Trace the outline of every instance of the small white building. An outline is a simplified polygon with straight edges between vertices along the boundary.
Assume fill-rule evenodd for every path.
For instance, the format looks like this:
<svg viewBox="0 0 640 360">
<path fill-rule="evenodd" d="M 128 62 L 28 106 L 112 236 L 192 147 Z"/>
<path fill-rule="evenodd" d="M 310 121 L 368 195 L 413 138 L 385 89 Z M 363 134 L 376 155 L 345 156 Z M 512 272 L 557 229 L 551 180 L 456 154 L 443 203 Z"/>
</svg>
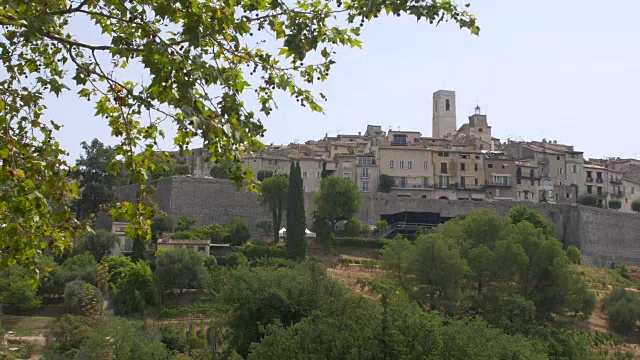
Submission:
<svg viewBox="0 0 640 360">
<path fill-rule="evenodd" d="M 133 245 L 133 240 L 129 239 L 126 239 L 125 234 L 125 227 L 129 224 L 126 222 L 112 222 L 111 233 L 117 235 L 120 240 L 118 244 L 111 249 L 111 255 L 127 255 L 131 254 Z"/>
</svg>

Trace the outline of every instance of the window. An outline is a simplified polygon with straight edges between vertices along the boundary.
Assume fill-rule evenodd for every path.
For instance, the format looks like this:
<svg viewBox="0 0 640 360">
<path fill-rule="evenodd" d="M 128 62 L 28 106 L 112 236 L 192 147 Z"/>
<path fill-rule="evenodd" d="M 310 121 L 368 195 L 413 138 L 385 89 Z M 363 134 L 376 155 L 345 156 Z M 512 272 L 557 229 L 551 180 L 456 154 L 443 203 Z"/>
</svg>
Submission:
<svg viewBox="0 0 640 360">
<path fill-rule="evenodd" d="M 483 132 L 483 128 L 479 128 L 478 130 L 479 132 Z"/>
<path fill-rule="evenodd" d="M 445 109 L 448 113 L 450 110 L 450 101 L 451 100 L 447 99 L 445 101 Z"/>
<path fill-rule="evenodd" d="M 603 188 L 601 187 L 597 187 L 597 193 L 598 195 L 602 195 L 603 193 Z"/>
<path fill-rule="evenodd" d="M 368 192 L 369 190 L 369 181 L 362 181 L 361 184 L 361 191 L 364 192 Z"/>
<path fill-rule="evenodd" d="M 407 141 L 407 135 L 393 135 L 393 140 L 392 144 L 395 145 L 406 145 Z"/>
<path fill-rule="evenodd" d="M 322 161 L 318 161 L 318 168 L 322 168 Z"/>
<path fill-rule="evenodd" d="M 464 159 L 470 159 L 470 155 L 468 154 L 459 154 L 459 158 Z"/>
<path fill-rule="evenodd" d="M 429 162 L 425 161 L 423 163 L 423 170 L 428 170 L 428 163 Z"/>
<path fill-rule="evenodd" d="M 475 159 L 478 160 L 480 159 L 480 155 L 475 155 Z"/>
<path fill-rule="evenodd" d="M 308 172 L 304 171 L 303 174 L 303 178 L 306 178 L 304 179 L 308 178 Z"/>
<path fill-rule="evenodd" d="M 572 173 L 575 173 L 573 174 L 577 173 L 577 165 L 572 165 Z"/>
<path fill-rule="evenodd" d="M 559 161 L 560 160 L 560 156 L 557 156 L 557 160 Z"/>
<path fill-rule="evenodd" d="M 361 175 L 362 178 L 369 178 L 369 168 L 362 168 Z"/>
<path fill-rule="evenodd" d="M 557 202 L 559 199 L 559 194 L 556 193 L 555 195 L 556 199 Z"/>
<path fill-rule="evenodd" d="M 440 172 L 444 174 L 448 173 L 447 168 L 447 163 L 441 163 L 441 170 Z"/>
<path fill-rule="evenodd" d="M 449 155 L 449 153 L 447 152 L 439 152 L 438 155 L 442 157 L 448 157 Z"/>
<path fill-rule="evenodd" d="M 320 179 L 321 177 L 321 172 L 316 172 L 316 179 Z"/>
<path fill-rule="evenodd" d="M 347 172 L 343 173 L 343 178 L 351 179 L 351 174 L 350 172 Z"/>
<path fill-rule="evenodd" d="M 198 248 L 198 252 L 203 253 L 207 252 L 206 251 L 206 250 L 205 246 L 199 246 Z"/>
<path fill-rule="evenodd" d="M 474 165 L 474 171 L 478 171 L 478 165 L 476 162 Z"/>
<path fill-rule="evenodd" d="M 535 179 L 531 179 L 531 185 L 535 185 Z"/>
<path fill-rule="evenodd" d="M 477 186 L 478 186 L 478 179 L 476 176 L 474 179 L 474 185 Z"/>
<path fill-rule="evenodd" d="M 559 168 L 558 170 L 558 174 L 562 175 L 564 173 L 563 169 L 564 170 L 563 168 Z"/>
<path fill-rule="evenodd" d="M 392 169 L 394 168 L 394 160 L 389 160 L 389 168 Z"/>
<path fill-rule="evenodd" d="M 517 184 L 521 184 L 521 178 L 518 177 L 517 180 Z"/>
<path fill-rule="evenodd" d="M 400 169 L 404 169 L 405 168 L 405 164 L 404 161 L 400 160 L 402 161 L 399 161 L 399 167 Z"/>
<path fill-rule="evenodd" d="M 587 185 L 587 192 L 588 194 L 592 194 L 592 185 Z"/>
<path fill-rule="evenodd" d="M 411 170 L 412 168 L 412 161 L 407 161 L 407 169 Z"/>
<path fill-rule="evenodd" d="M 488 168 L 493 168 L 493 164 L 488 164 Z"/>
<path fill-rule="evenodd" d="M 508 169 L 508 164 L 503 163 L 502 165 L 502 169 Z"/>
<path fill-rule="evenodd" d="M 530 169 L 530 177 L 534 177 L 534 169 Z"/>
<path fill-rule="evenodd" d="M 370 157 L 358 157 L 357 160 L 357 164 L 360 165 L 370 165 L 374 163 L 373 159 Z"/>
<path fill-rule="evenodd" d="M 552 192 L 550 189 L 548 192 L 548 196 L 549 198 L 553 198 Z"/>
<path fill-rule="evenodd" d="M 602 179 L 602 174 L 604 173 L 600 172 L 597 172 L 597 179 Z"/>
<path fill-rule="evenodd" d="M 566 198 L 569 199 L 571 198 L 571 193 L 566 193 Z"/>
<path fill-rule="evenodd" d="M 342 167 L 345 168 L 351 168 L 351 161 L 344 161 Z"/>
<path fill-rule="evenodd" d="M 631 194 L 635 194 L 635 187 L 631 187 Z"/>
<path fill-rule="evenodd" d="M 466 169 L 466 164 L 464 163 L 460 163 L 460 165 L 461 171 L 465 171 Z"/>
</svg>

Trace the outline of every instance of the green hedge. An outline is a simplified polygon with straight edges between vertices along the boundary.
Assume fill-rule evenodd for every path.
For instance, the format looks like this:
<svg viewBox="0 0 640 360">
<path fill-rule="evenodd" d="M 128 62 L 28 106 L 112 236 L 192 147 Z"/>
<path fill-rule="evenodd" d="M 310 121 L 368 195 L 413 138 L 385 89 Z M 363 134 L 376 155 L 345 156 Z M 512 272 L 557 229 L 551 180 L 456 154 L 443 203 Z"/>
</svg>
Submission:
<svg viewBox="0 0 640 360">
<path fill-rule="evenodd" d="M 260 258 L 285 258 L 286 254 L 285 250 L 280 248 L 263 244 L 247 244 L 243 247 L 242 251 L 249 261 Z"/>
<path fill-rule="evenodd" d="M 383 248 L 386 243 L 386 239 L 359 238 L 354 238 L 346 237 L 344 238 L 335 238 L 333 243 L 337 246 L 347 246 L 367 248 Z"/>
<path fill-rule="evenodd" d="M 231 307 L 227 305 L 217 304 L 213 305 L 209 304 L 196 304 L 196 305 L 177 307 L 169 308 L 165 308 L 161 309 L 158 315 L 159 318 L 164 319 L 178 317 L 212 316 L 223 312 L 227 312 L 231 310 Z"/>
</svg>

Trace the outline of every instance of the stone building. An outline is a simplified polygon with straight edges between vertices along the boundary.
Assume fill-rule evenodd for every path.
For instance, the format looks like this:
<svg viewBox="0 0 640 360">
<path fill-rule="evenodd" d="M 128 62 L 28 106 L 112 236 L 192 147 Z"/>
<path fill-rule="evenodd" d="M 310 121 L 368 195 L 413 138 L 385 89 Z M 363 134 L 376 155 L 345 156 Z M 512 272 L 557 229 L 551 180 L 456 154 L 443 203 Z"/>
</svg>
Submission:
<svg viewBox="0 0 640 360">
<path fill-rule="evenodd" d="M 640 181 L 630 180 L 632 179 L 622 178 L 622 191 L 623 195 L 622 204 L 622 211 L 627 212 L 633 212 L 631 205 L 634 200 L 640 199 Z"/>
<path fill-rule="evenodd" d="M 516 160 L 514 159 L 506 158 L 503 153 L 485 154 L 484 165 L 484 170 L 486 178 L 486 186 L 490 197 L 497 200 L 515 200 L 517 197 L 517 191 L 514 185 L 516 181 L 517 169 Z"/>
<path fill-rule="evenodd" d="M 584 181 L 585 194 L 594 195 L 598 198 L 598 207 L 608 208 L 609 201 L 613 199 L 618 200 L 623 199 L 623 193 L 622 189 L 623 185 L 623 177 L 621 172 L 599 165 L 589 164 L 585 164 L 584 167 L 585 176 Z"/>
<path fill-rule="evenodd" d="M 439 90 L 433 93 L 432 124 L 432 137 L 437 138 L 444 138 L 448 135 L 454 134 L 456 131 L 456 101 L 455 92 L 447 90 Z"/>
</svg>

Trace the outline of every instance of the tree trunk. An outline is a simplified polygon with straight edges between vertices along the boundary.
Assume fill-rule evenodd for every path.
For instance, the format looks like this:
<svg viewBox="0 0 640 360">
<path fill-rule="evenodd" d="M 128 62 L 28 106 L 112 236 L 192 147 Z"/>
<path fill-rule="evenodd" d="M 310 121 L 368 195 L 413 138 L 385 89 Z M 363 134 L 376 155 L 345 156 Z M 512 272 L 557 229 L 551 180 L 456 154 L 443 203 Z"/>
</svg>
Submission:
<svg viewBox="0 0 640 360">
<path fill-rule="evenodd" d="M 275 208 L 272 212 L 273 233 L 273 237 L 275 242 L 279 242 L 279 229 L 280 225 L 278 216 L 277 211 Z"/>
</svg>

